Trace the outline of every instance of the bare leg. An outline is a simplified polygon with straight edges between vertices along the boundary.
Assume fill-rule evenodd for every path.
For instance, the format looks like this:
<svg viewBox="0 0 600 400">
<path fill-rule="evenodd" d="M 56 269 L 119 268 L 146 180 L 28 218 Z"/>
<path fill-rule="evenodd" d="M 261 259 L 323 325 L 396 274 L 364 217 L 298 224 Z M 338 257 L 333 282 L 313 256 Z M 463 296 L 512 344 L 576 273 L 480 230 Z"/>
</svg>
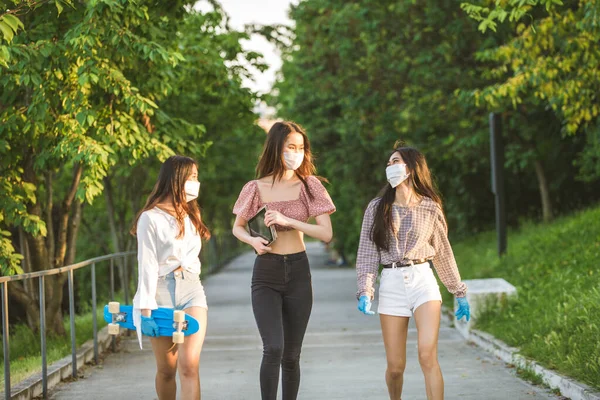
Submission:
<svg viewBox="0 0 600 400">
<path fill-rule="evenodd" d="M 183 344 L 179 345 L 179 352 L 178 369 L 180 377 L 181 387 L 181 400 L 197 400 L 201 399 L 200 388 L 199 368 L 200 362 L 200 355 L 205 337 L 206 333 L 207 319 L 207 309 L 200 307 L 191 307 L 184 310 L 187 314 L 192 316 L 198 320 L 200 324 L 200 328 L 198 332 L 190 336 L 186 336 Z"/>
<path fill-rule="evenodd" d="M 152 337 L 150 339 L 153 351 L 156 359 L 157 371 L 155 381 L 156 392 L 159 400 L 176 400 L 176 385 L 177 355 L 177 347 L 172 348 L 172 339 L 168 337 Z"/>
<path fill-rule="evenodd" d="M 386 379 L 390 400 L 400 400 L 403 386 L 403 375 L 406 363 L 406 346 L 409 318 L 403 317 L 380 314 L 380 319 L 387 361 Z"/>
<path fill-rule="evenodd" d="M 428 400 L 443 400 L 444 396 L 444 384 L 442 375 L 438 360 L 438 340 L 440 323 L 441 305 L 440 301 L 434 300 L 423 304 L 414 311 L 414 315 L 418 333 L 418 345 L 419 361 L 425 378 L 426 390 Z"/>
</svg>

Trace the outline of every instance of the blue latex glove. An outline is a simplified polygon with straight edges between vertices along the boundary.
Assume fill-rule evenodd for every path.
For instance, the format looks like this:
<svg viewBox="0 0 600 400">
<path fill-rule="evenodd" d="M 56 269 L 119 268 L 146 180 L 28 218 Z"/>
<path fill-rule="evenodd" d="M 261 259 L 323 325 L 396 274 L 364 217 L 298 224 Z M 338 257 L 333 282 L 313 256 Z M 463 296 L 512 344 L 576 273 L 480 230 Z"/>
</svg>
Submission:
<svg viewBox="0 0 600 400">
<path fill-rule="evenodd" d="M 364 295 L 359 298 L 358 303 L 358 310 L 366 315 L 374 315 L 375 313 L 376 312 L 370 310 L 371 306 L 371 302 L 369 297 L 365 295 Z"/>
<path fill-rule="evenodd" d="M 142 334 L 146 336 L 155 337 L 159 336 L 159 330 L 158 326 L 152 317 L 147 317 L 142 315 L 141 318 L 141 326 Z"/>
<path fill-rule="evenodd" d="M 470 321 L 470 307 L 466 297 L 458 297 L 457 300 L 458 305 L 458 309 L 455 314 L 458 320 L 461 320 L 464 315 L 466 317 L 466 321 Z"/>
</svg>

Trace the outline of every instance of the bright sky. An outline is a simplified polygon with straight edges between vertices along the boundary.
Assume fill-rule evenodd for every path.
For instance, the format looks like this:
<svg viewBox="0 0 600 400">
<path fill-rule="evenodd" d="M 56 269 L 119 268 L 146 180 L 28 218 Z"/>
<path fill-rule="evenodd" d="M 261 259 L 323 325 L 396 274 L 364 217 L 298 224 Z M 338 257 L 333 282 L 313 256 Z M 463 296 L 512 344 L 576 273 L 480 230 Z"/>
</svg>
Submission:
<svg viewBox="0 0 600 400">
<path fill-rule="evenodd" d="M 297 4 L 298 0 L 219 0 L 223 8 L 230 18 L 230 25 L 233 29 L 242 30 L 246 24 L 256 23 L 265 25 L 268 24 L 282 24 L 291 25 L 291 21 L 288 17 L 288 12 L 291 3 Z M 270 66 L 269 69 L 262 73 L 256 70 L 254 72 L 254 82 L 250 81 L 245 81 L 245 86 L 253 89 L 261 93 L 265 93 L 269 92 L 275 80 L 276 72 L 281 68 L 281 61 L 279 53 L 272 44 L 262 37 L 254 34 L 249 41 L 244 41 L 243 45 L 245 49 L 260 52 L 263 56 L 266 63 Z M 206 9 L 206 1 L 200 0 L 195 7 L 202 10 Z"/>
</svg>

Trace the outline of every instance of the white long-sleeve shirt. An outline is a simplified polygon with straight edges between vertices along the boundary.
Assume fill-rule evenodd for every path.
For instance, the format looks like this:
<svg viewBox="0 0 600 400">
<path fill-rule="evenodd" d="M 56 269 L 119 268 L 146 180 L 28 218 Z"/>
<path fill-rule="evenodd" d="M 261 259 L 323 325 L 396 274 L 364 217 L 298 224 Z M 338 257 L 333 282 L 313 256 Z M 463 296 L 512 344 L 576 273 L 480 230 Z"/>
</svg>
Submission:
<svg viewBox="0 0 600 400">
<path fill-rule="evenodd" d="M 201 247 L 201 237 L 188 216 L 184 220 L 185 234 L 177 239 L 179 228 L 175 217 L 157 207 L 142 213 L 137 223 L 138 265 L 138 288 L 133 300 L 133 317 L 140 346 L 142 349 L 141 314 L 142 309 L 157 310 L 156 294 L 158 278 L 166 275 L 180 267 L 191 273 L 200 274 L 201 266 L 199 258 Z"/>
</svg>

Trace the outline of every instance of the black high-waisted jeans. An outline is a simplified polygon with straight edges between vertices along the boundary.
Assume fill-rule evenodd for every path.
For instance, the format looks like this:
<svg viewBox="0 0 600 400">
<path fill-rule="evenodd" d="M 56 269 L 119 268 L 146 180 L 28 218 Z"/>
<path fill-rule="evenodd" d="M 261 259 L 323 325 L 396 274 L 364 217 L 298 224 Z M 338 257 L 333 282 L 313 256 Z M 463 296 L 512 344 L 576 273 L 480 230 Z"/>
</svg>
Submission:
<svg viewBox="0 0 600 400">
<path fill-rule="evenodd" d="M 263 355 L 260 372 L 261 395 L 263 400 L 276 400 L 280 367 L 282 371 L 282 388 L 283 400 L 296 400 L 300 381 L 300 369 L 299 362 L 302 343 L 311 312 L 313 299 L 310 269 L 306 252 L 287 255 L 267 254 L 257 256 L 254 267 L 252 279 L 252 305 L 255 318 L 263 343 Z"/>
</svg>

